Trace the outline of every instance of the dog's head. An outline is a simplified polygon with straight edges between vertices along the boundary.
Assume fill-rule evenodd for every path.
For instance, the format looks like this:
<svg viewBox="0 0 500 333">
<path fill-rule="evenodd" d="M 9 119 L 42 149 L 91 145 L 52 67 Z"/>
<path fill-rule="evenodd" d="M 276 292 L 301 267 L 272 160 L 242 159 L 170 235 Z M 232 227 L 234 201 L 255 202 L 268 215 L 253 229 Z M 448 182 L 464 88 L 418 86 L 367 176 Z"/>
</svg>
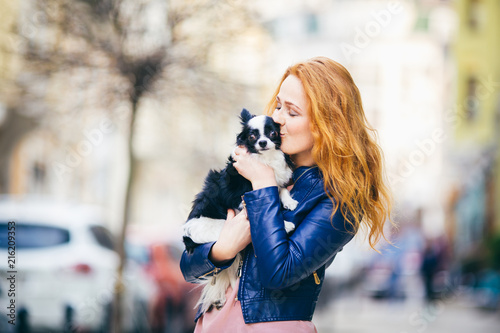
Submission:
<svg viewBox="0 0 500 333">
<path fill-rule="evenodd" d="M 245 146 L 250 153 L 260 153 L 263 151 L 280 149 L 281 144 L 280 129 L 280 125 L 274 122 L 271 117 L 263 115 L 255 116 L 245 109 L 243 109 L 240 116 L 241 122 L 243 126 L 242 132 L 237 137 L 237 146 Z"/>
</svg>

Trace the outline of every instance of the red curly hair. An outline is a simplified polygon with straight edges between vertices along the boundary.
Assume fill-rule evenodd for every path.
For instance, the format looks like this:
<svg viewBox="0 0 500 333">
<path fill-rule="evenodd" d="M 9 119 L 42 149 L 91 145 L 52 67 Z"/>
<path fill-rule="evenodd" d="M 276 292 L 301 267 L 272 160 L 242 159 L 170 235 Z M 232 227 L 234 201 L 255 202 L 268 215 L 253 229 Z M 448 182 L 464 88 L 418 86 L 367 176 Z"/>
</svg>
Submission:
<svg viewBox="0 0 500 333">
<path fill-rule="evenodd" d="M 386 184 L 383 163 L 383 155 L 381 149 L 375 140 L 376 132 L 369 126 L 365 116 L 359 91 L 347 69 L 338 63 L 326 57 L 316 57 L 289 67 L 283 76 L 266 109 L 267 115 L 272 115 L 277 105 L 276 97 L 284 80 L 290 75 L 296 76 L 301 81 L 309 103 L 311 130 L 314 140 L 312 155 L 324 178 L 325 190 L 336 207 L 332 215 L 339 209 L 347 222 L 351 224 L 356 231 L 363 227 L 367 228 L 369 245 L 373 248 L 384 235 L 384 224 L 390 217 L 392 201 L 390 190 Z"/>
</svg>

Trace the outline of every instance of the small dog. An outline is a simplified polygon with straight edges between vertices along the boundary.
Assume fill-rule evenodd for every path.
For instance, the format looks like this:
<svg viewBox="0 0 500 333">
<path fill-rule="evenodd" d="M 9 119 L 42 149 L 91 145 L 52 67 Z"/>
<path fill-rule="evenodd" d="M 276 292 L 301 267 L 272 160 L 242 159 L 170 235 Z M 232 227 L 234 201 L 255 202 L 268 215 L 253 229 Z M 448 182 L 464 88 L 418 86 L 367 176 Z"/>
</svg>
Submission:
<svg viewBox="0 0 500 333">
<path fill-rule="evenodd" d="M 231 154 L 225 168 L 219 171 L 210 170 L 205 180 L 203 189 L 196 197 L 193 203 L 192 210 L 184 227 L 184 242 L 187 252 L 191 253 L 196 246 L 210 242 L 217 241 L 227 216 L 227 210 L 232 209 L 237 212 L 242 209 L 242 196 L 247 192 L 252 191 L 252 186 L 250 182 L 238 173 L 233 165 L 234 160 Z M 275 123 L 272 118 L 264 115 L 256 116 L 243 108 L 240 117 L 243 130 L 237 135 L 236 146 L 245 146 L 252 157 L 273 168 L 280 193 L 280 201 L 285 209 L 294 210 L 298 203 L 291 196 L 286 187 L 290 182 L 292 174 L 292 161 L 280 149 L 281 141 L 279 124 Z M 241 269 L 242 257 L 239 253 L 230 267 L 220 273 L 216 272 L 210 277 L 206 277 L 204 282 L 205 286 L 197 306 L 201 304 L 203 313 L 213 306 L 219 309 L 225 304 L 225 296 L 226 288 L 230 285 L 234 288 Z M 288 233 L 296 227 L 290 222 L 285 222 L 285 228 Z"/>
</svg>

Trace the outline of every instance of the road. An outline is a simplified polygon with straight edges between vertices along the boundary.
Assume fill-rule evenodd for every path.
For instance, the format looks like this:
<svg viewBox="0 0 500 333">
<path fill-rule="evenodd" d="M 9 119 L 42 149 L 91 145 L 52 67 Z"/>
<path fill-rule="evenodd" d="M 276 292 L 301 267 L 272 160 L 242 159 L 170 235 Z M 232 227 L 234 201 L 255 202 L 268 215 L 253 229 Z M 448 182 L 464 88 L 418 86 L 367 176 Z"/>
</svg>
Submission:
<svg viewBox="0 0 500 333">
<path fill-rule="evenodd" d="M 403 301 L 380 301 L 374 300 L 360 294 L 349 294 L 333 301 L 323 308 L 317 311 L 313 319 L 319 333 L 500 333 L 500 311 L 495 312 L 480 310 L 473 307 L 470 298 L 463 292 L 457 292 L 444 300 L 439 300 L 433 305 L 427 305 L 420 299 L 411 299 Z"/>
</svg>

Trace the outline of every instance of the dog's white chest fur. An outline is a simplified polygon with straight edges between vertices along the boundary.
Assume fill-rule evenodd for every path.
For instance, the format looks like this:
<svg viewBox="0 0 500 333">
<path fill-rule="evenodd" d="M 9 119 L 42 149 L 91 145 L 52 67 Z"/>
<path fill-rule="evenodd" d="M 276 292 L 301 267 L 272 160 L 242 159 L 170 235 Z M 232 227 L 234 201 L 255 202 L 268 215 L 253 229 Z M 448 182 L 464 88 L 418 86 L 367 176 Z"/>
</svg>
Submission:
<svg viewBox="0 0 500 333">
<path fill-rule="evenodd" d="M 275 173 L 275 178 L 279 189 L 280 195 L 280 199 L 285 209 L 294 210 L 297 206 L 298 202 L 292 198 L 289 192 L 286 188 L 292 176 L 292 171 L 286 162 L 284 154 L 281 151 L 272 149 L 274 150 L 265 151 L 260 154 L 252 154 L 251 156 L 256 159 L 263 163 L 272 167 Z"/>
<path fill-rule="evenodd" d="M 276 180 L 279 187 L 283 187 L 287 185 L 291 178 L 292 174 L 292 170 L 287 164 L 284 156 L 282 152 L 274 149 L 273 150 L 265 151 L 260 154 L 253 154 L 250 156 L 269 166 L 273 168 L 275 175 Z"/>
</svg>

